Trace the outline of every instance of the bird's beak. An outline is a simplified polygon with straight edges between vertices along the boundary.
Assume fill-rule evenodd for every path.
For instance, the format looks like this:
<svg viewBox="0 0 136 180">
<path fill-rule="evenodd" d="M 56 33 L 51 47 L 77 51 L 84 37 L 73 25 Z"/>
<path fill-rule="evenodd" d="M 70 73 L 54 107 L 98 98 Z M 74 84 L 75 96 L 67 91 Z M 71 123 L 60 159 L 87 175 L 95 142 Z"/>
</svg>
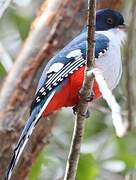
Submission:
<svg viewBox="0 0 136 180">
<path fill-rule="evenodd" d="M 129 27 L 125 24 L 121 25 L 119 25 L 118 28 L 123 31 L 126 32 L 127 32 L 128 28 Z"/>
</svg>

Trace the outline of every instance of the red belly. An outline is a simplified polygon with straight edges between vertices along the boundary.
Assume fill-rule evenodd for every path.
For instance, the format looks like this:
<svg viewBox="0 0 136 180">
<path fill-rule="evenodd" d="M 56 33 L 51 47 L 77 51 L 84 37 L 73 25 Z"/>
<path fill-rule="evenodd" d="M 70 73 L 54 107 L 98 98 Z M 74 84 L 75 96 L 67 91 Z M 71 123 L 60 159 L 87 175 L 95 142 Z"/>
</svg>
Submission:
<svg viewBox="0 0 136 180">
<path fill-rule="evenodd" d="M 54 96 L 48 105 L 43 114 L 43 116 L 47 116 L 50 113 L 63 107 L 75 106 L 79 101 L 79 92 L 82 86 L 84 78 L 84 73 L 85 67 L 82 67 L 69 76 L 66 82 L 61 88 L 58 92 L 56 92 Z M 97 83 L 94 80 L 93 87 L 93 91 L 95 95 L 94 97 L 96 100 L 96 98 L 101 96 Z"/>
</svg>

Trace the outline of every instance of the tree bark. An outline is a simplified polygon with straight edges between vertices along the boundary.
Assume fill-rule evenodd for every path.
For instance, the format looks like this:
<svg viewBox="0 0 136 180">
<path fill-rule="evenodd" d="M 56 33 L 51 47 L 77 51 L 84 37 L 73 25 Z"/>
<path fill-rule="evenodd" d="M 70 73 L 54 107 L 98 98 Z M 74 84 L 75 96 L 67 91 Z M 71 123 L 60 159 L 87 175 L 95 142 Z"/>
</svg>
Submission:
<svg viewBox="0 0 136 180">
<path fill-rule="evenodd" d="M 34 82 L 37 78 L 36 77 L 38 70 L 45 60 L 57 49 L 63 47 L 65 43 L 75 35 L 80 30 L 84 23 L 84 18 L 82 18 L 80 14 L 78 17 L 79 21 L 75 21 L 73 17 L 76 16 L 77 12 L 80 10 L 82 2 L 80 1 L 71 1 L 55 0 L 54 6 L 56 15 L 51 16 L 50 13 L 49 14 L 48 18 L 43 20 L 38 30 L 37 24 L 41 21 L 37 19 L 44 17 L 43 16 L 44 12 L 51 12 L 48 9 L 48 3 L 51 3 L 51 1 L 47 1 L 42 7 L 42 11 L 34 22 L 28 37 L 19 56 L 18 57 L 12 70 L 6 80 L 3 87 L 1 97 L 0 105 L 1 109 L 0 114 L 0 137 L 1 141 L 0 156 L 0 179 L 3 179 L 6 167 L 9 161 L 14 144 L 17 140 L 20 134 L 20 131 L 24 125 L 24 121 L 22 121 L 22 117 L 26 119 L 31 100 L 33 96 L 36 86 Z M 23 154 L 23 160 L 17 171 L 15 179 L 24 180 L 27 175 L 28 171 L 38 154 L 45 145 L 42 140 L 48 141 L 48 137 L 55 122 L 55 118 L 51 118 L 49 122 L 45 122 L 46 125 L 40 122 L 39 126 L 35 129 L 37 130 L 36 136 L 32 142 L 32 151 L 28 152 L 27 155 Z M 74 34 L 72 31 L 74 26 Z M 72 13 L 69 16 L 69 11 Z M 69 29 L 69 32 L 66 30 Z M 57 5 L 55 6 L 55 2 Z"/>
<path fill-rule="evenodd" d="M 80 151 L 81 145 L 83 138 L 85 126 L 85 117 L 87 110 L 88 106 L 87 97 L 90 97 L 90 94 L 92 86 L 91 84 L 93 81 L 93 75 L 90 81 L 90 77 L 87 76 L 87 71 L 92 70 L 90 69 L 94 67 L 94 63 L 95 45 L 95 24 L 96 4 L 96 0 L 88 0 L 88 9 L 87 24 L 88 28 L 87 35 L 87 50 L 86 54 L 87 60 L 87 69 L 85 73 L 84 83 L 81 92 L 80 97 L 80 101 L 78 105 L 77 111 L 77 115 L 75 120 L 75 124 L 73 132 L 73 137 L 72 139 L 70 151 L 66 167 L 64 178 L 64 180 L 75 180 L 78 163 L 80 155 Z"/>
<path fill-rule="evenodd" d="M 118 10 L 122 8 L 123 2 L 123 0 L 97 0 L 97 9 L 109 8 Z"/>
<path fill-rule="evenodd" d="M 81 8 L 86 10 L 86 0 L 72 0 L 74 1 L 66 0 L 46 0 L 41 7 L 36 19 L 32 24 L 30 32 L 15 63 L 13 68 L 6 79 L 3 85 L 0 96 L 0 142 L 1 146 L 0 151 L 0 180 L 2 180 L 4 177 L 5 170 L 10 158 L 12 149 L 20 134 L 20 131 L 24 125 L 25 122 L 21 119 L 27 119 L 27 113 L 33 96 L 36 88 L 38 70 L 40 69 L 44 61 L 49 58 L 54 51 L 63 47 L 65 43 L 77 34 L 81 30 L 85 23 L 86 13 L 77 15 Z M 36 129 L 36 135 L 32 141 L 31 150 L 25 154 L 24 152 L 23 160 L 17 171 L 15 179 L 24 180 L 32 164 L 36 158 L 38 154 L 47 143 L 43 142 L 48 142 L 48 138 L 51 132 L 51 130 L 55 122 L 55 118 L 51 117 L 50 121 L 41 122 Z"/>
<path fill-rule="evenodd" d="M 125 80 L 126 86 L 126 98 L 127 98 L 126 102 L 126 106 L 128 111 L 128 115 L 127 117 L 129 126 L 128 129 L 131 130 L 132 128 L 132 123 L 133 107 L 133 100 L 135 99 L 134 96 L 132 89 L 133 89 L 133 84 L 132 71 L 133 67 L 132 69 L 133 50 L 134 49 L 133 47 L 134 33 L 136 21 L 135 22 L 136 6 L 136 1 L 134 1 L 136 0 L 132 1 L 131 12 L 132 12 L 131 16 L 130 23 L 128 31 L 128 36 L 126 45 L 126 49 L 124 58 L 125 66 L 125 73 L 124 73 L 126 76 Z"/>
</svg>

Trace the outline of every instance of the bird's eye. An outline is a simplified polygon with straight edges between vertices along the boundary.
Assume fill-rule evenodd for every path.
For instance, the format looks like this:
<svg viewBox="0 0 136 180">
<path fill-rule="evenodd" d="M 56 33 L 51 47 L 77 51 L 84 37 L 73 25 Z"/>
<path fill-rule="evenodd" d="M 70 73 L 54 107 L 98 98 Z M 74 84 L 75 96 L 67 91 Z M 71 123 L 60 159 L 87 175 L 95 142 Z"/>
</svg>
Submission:
<svg viewBox="0 0 136 180">
<path fill-rule="evenodd" d="M 113 24 L 113 19 L 111 18 L 107 18 L 107 23 L 111 25 Z"/>
</svg>

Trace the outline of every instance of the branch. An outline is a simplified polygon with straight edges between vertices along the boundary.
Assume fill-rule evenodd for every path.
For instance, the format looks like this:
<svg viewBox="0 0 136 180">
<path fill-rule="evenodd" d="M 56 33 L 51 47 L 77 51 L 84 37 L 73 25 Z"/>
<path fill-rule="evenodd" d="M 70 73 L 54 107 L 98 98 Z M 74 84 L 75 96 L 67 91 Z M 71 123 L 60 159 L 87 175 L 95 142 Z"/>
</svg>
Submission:
<svg viewBox="0 0 136 180">
<path fill-rule="evenodd" d="M 75 122 L 72 140 L 70 151 L 66 167 L 64 178 L 64 180 L 74 180 L 76 176 L 76 173 L 79 159 L 80 153 L 80 149 L 83 137 L 85 124 L 85 115 L 87 111 L 88 104 L 85 97 L 89 97 L 91 89 L 90 88 L 90 79 L 91 78 L 87 77 L 87 73 L 85 73 L 85 81 L 82 90 L 80 98 L 81 98 L 78 107 L 77 116 L 75 120 Z M 89 0 L 88 3 L 88 26 L 87 53 L 87 71 L 91 69 L 93 67 L 94 55 L 95 42 L 94 38 L 95 30 L 95 17 L 96 5 L 96 1 L 94 0 Z"/>
<path fill-rule="evenodd" d="M 40 14 L 34 24 L 37 27 L 32 29 L 20 54 L 15 63 L 15 65 L 6 80 L 2 90 L 1 101 L 0 100 L 2 109 L 0 113 L 0 141 L 1 146 L 0 151 L 0 177 L 4 177 L 4 173 L 8 163 L 11 156 L 12 149 L 14 144 L 17 140 L 20 134 L 20 131 L 24 125 L 24 122 L 19 121 L 24 117 L 24 114 L 26 118 L 26 111 L 29 109 L 30 101 L 34 92 L 33 80 L 39 68 L 42 64 L 46 58 L 48 58 L 50 53 L 54 46 L 54 42 L 57 31 L 61 22 L 65 5 L 70 1 L 56 0 L 52 0 L 44 2 L 44 7 L 42 8 L 43 14 Z M 51 118 L 50 122 L 46 122 L 46 127 L 41 122 L 37 128 L 38 129 L 36 137 L 32 144 L 33 154 L 33 158 L 30 158 L 31 152 L 28 152 L 29 156 L 24 154 L 24 159 L 21 165 L 19 173 L 16 176 L 17 179 L 24 179 L 26 176 L 29 169 L 32 163 L 35 159 L 40 151 L 45 145 L 45 143 L 42 143 L 44 139 L 48 140 L 48 136 L 50 133 L 56 118 Z M 55 14 L 52 13 L 57 13 L 57 19 Z M 45 46 L 42 48 L 43 44 Z M 43 15 L 45 18 L 44 20 Z"/>
<path fill-rule="evenodd" d="M 11 156 L 12 149 L 20 134 L 20 132 L 25 122 L 21 119 L 26 119 L 27 115 L 26 113 L 29 109 L 31 100 L 33 96 L 35 91 L 37 78 L 36 76 L 39 69 L 43 64 L 56 49 L 62 48 L 69 39 L 73 37 L 73 28 L 74 26 L 74 33 L 77 34 L 83 25 L 84 21 L 81 15 L 77 17 L 76 23 L 73 18 L 77 13 L 81 7 L 78 2 L 73 0 L 70 4 L 70 0 L 46 0 L 41 9 L 36 19 L 33 24 L 30 32 L 21 52 L 20 53 L 11 72 L 5 81 L 0 98 L 0 138 L 0 142 L 1 146 L 0 151 L 0 177 L 3 177 L 6 168 L 8 163 Z M 23 153 L 23 159 L 16 174 L 16 179 L 22 180 L 26 177 L 31 166 L 34 162 L 38 154 L 45 145 L 44 141 L 48 141 L 48 136 L 50 136 L 50 133 L 55 122 L 55 117 L 51 117 L 50 121 L 45 121 L 45 125 L 40 121 L 38 126 L 36 129 L 36 136 L 32 137 L 33 138 L 31 147 L 32 151 L 26 152 Z M 67 22 L 70 22 L 70 26 L 71 27 L 67 26 Z M 77 10 L 77 3 L 80 7 Z M 71 14 L 67 16 L 70 10 Z M 69 30 L 67 34 L 67 29 Z M 71 22 L 72 18 L 73 22 Z"/>
<path fill-rule="evenodd" d="M 48 36 L 50 32 L 52 27 L 52 23 L 56 20 L 56 13 L 58 16 L 60 15 L 62 11 L 61 9 L 64 4 L 65 4 L 66 0 L 65 1 L 59 0 L 48 0 L 43 3 L 43 4 L 36 20 L 32 23 L 31 30 L 25 43 L 24 47 L 18 57 L 14 66 L 8 76 L 5 82 L 1 91 L 0 100 L 1 98 L 0 105 L 0 110 L 4 108 L 5 108 L 6 104 L 9 102 L 10 96 L 14 91 L 16 84 L 20 75 L 20 73 L 25 66 L 26 66 L 28 62 L 31 63 L 32 59 L 36 57 L 39 52 L 46 41 L 48 41 Z M 12 87 L 11 85 L 12 83 Z"/>
<path fill-rule="evenodd" d="M 65 33 L 66 38 L 66 30 L 69 29 L 67 39 L 71 39 L 72 28 L 67 26 L 68 22 L 70 22 L 70 25 L 74 24 L 73 27 L 77 30 L 76 34 L 83 25 L 84 21 L 81 21 L 82 16 L 78 16 L 76 22 L 74 17 L 79 10 L 80 2 L 72 1 L 70 9 L 72 13 L 68 16 L 64 15 L 68 11 L 66 8 L 70 0 L 46 0 L 43 4 L 36 20 L 34 21 L 27 39 L 15 63 L 15 65 L 12 69 L 5 82 L 1 92 L 0 99 L 0 125 L 0 141 L 1 146 L 0 151 L 0 177 L 3 177 L 5 170 L 11 154 L 12 148 L 20 135 L 20 131 L 25 124 L 21 120 L 24 116 L 29 108 L 30 102 L 34 93 L 35 85 L 33 85 L 38 69 L 54 50 L 63 46 L 62 41 L 65 43 L 63 34 Z M 50 133 L 55 120 L 54 116 L 50 121 L 45 121 L 46 127 L 40 122 L 39 126 L 36 128 L 37 132 L 36 136 L 32 142 L 32 150 L 25 155 L 21 164 L 19 167 L 18 174 L 16 175 L 16 179 L 22 180 L 26 177 L 30 167 L 36 158 L 38 154 L 44 146 L 44 137 L 48 142 L 48 136 Z M 63 24 L 64 24 L 60 29 L 61 21 L 62 21 L 61 17 L 65 17 Z M 72 23 L 71 18 L 73 21 Z"/>
<path fill-rule="evenodd" d="M 120 107 L 116 101 L 115 97 L 113 96 L 111 91 L 109 89 L 99 69 L 94 68 L 94 59 L 95 41 L 94 37 L 95 33 L 95 21 L 96 1 L 94 0 L 89 0 L 88 3 L 88 33 L 87 46 L 87 69 L 85 73 L 85 78 L 80 97 L 80 101 L 78 107 L 77 116 L 75 122 L 70 150 L 66 166 L 66 168 L 64 176 L 64 180 L 74 180 L 76 176 L 76 173 L 79 159 L 80 155 L 80 150 L 83 137 L 84 133 L 85 123 L 85 115 L 87 111 L 88 105 L 87 100 L 86 102 L 86 97 L 89 97 L 91 91 L 93 79 L 95 78 L 98 84 L 103 97 L 106 100 L 112 111 L 113 125 L 115 126 L 116 132 L 119 137 L 123 136 L 127 132 L 128 126 L 127 122 L 122 119 Z M 92 68 L 92 73 L 91 71 Z M 91 82 L 90 81 L 91 78 Z"/>
<path fill-rule="evenodd" d="M 127 104 L 126 104 L 128 112 L 128 117 L 127 117 L 129 125 L 129 130 L 131 130 L 132 126 L 132 119 L 133 107 L 132 109 L 133 105 L 133 99 L 134 95 L 133 97 L 132 84 L 132 76 L 131 78 L 132 70 L 132 66 L 131 62 L 132 63 L 133 50 L 133 46 L 134 32 L 135 24 L 136 20 L 135 22 L 136 6 L 136 2 L 135 0 L 132 2 L 131 13 L 132 11 L 130 23 L 128 31 L 128 35 L 126 47 L 126 51 L 124 56 L 125 58 L 125 66 L 126 82 L 126 92 Z"/>
<path fill-rule="evenodd" d="M 97 8 L 100 9 L 106 8 L 117 9 L 115 10 L 120 9 L 123 7 L 123 0 L 97 0 Z"/>
</svg>

